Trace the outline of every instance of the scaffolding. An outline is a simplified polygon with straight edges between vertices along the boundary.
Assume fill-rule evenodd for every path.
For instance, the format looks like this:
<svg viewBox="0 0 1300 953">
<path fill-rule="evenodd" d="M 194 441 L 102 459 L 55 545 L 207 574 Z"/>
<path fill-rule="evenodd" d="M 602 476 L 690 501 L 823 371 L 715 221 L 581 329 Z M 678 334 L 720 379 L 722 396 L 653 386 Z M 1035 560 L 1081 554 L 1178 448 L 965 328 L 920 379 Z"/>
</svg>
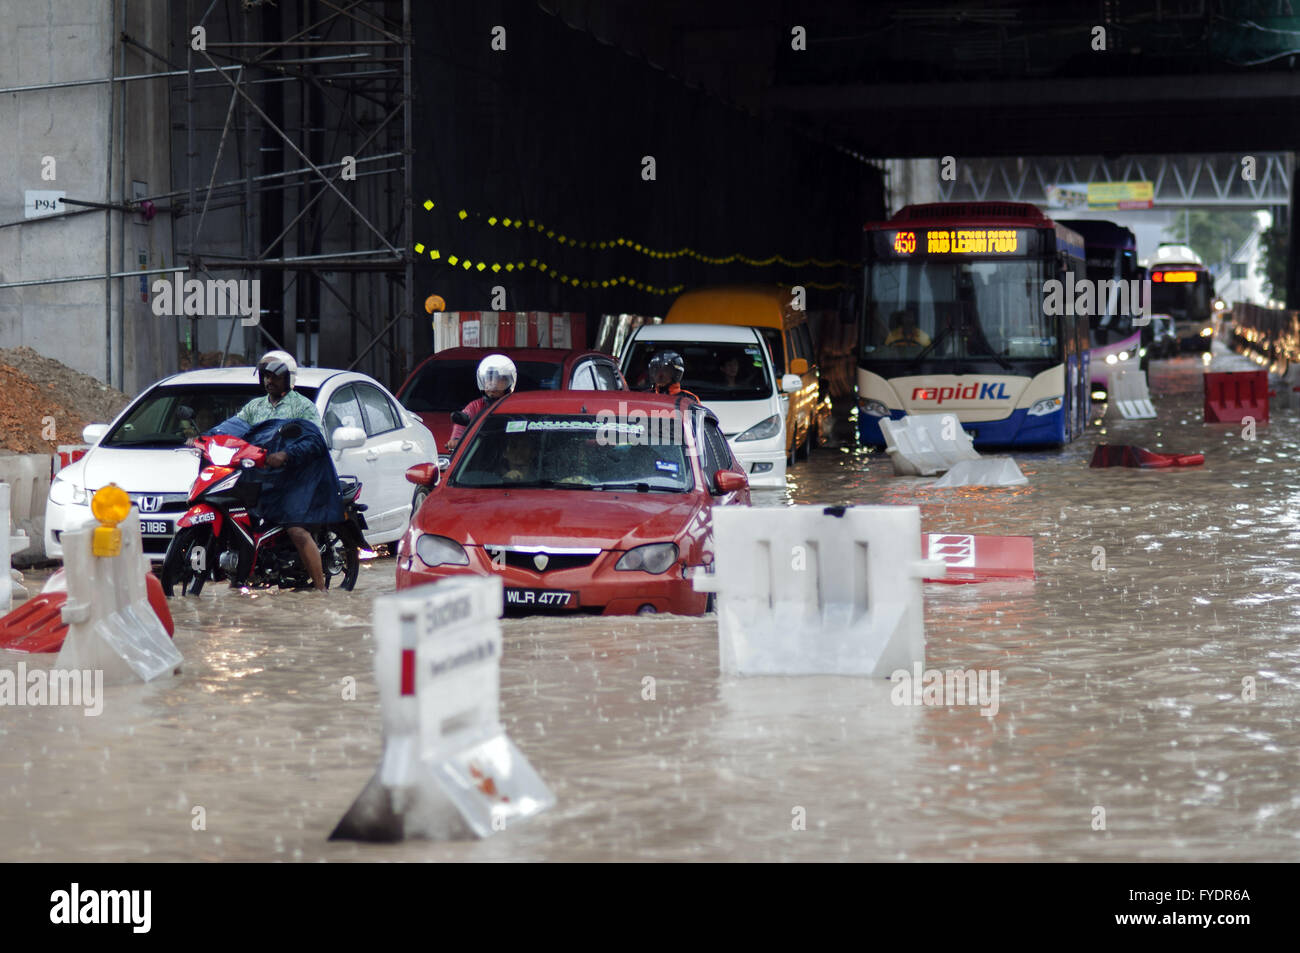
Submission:
<svg viewBox="0 0 1300 953">
<path fill-rule="evenodd" d="M 297 0 L 272 4 L 259 0 L 185 0 L 183 31 L 172 25 L 172 37 L 183 36 L 186 61 L 181 65 L 123 33 L 122 39 L 170 69 L 173 112 L 173 152 L 183 145 L 184 164 L 173 161 L 174 177 L 185 186 L 154 199 L 171 201 L 176 259 L 191 274 L 261 278 L 264 314 L 256 330 L 263 342 L 314 359 L 309 343 L 298 338 L 322 334 L 324 314 L 346 315 L 346 366 L 399 382 L 412 365 L 415 344 L 412 239 L 412 36 L 410 0 Z M 239 174 L 217 178 L 224 154 L 238 157 Z M 235 322 L 231 322 L 221 361 L 232 351 Z M 202 49 L 190 40 L 198 26 L 206 32 Z M 197 329 L 190 317 L 189 347 L 197 348 Z M 214 224 L 209 214 L 237 210 Z M 223 117 L 218 128 L 202 124 L 216 115 Z"/>
</svg>

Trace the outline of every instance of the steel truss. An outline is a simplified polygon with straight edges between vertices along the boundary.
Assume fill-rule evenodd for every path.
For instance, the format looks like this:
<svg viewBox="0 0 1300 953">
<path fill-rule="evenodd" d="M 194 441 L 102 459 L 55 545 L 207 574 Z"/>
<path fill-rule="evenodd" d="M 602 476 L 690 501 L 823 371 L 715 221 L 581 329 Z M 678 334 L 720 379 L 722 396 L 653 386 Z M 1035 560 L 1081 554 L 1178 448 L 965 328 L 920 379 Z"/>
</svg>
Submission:
<svg viewBox="0 0 1300 953">
<path fill-rule="evenodd" d="M 1254 180 L 1243 178 L 1243 154 L 1205 154 L 1182 156 L 1148 155 L 1116 158 L 1090 157 L 1039 157 L 956 159 L 957 179 L 939 182 L 939 194 L 941 201 L 1019 201 L 1043 204 L 1048 186 L 1065 183 L 1152 181 L 1155 208 L 1253 207 L 1287 207 L 1290 203 L 1294 153 L 1254 153 Z"/>
<path fill-rule="evenodd" d="M 173 150 L 184 155 L 178 190 L 152 198 L 171 200 L 177 261 L 193 276 L 236 272 L 262 281 L 264 318 L 258 328 L 265 343 L 295 352 L 297 332 L 324 331 L 320 318 L 327 309 L 348 316 L 348 365 L 399 382 L 413 363 L 415 341 L 412 236 L 412 0 L 282 0 L 277 4 L 248 0 L 185 0 L 183 24 L 173 24 L 172 36 L 185 36 L 186 62 L 177 64 L 126 35 L 121 38 L 152 56 L 173 78 Z M 229 215 L 217 226 L 206 215 L 221 209 L 238 209 L 238 235 Z M 217 177 L 223 156 L 236 158 L 241 175 Z M 196 26 L 206 29 L 206 49 L 195 51 L 188 43 Z M 344 179 L 344 155 L 355 157 L 355 179 Z M 221 358 L 232 352 L 234 321 Z"/>
</svg>

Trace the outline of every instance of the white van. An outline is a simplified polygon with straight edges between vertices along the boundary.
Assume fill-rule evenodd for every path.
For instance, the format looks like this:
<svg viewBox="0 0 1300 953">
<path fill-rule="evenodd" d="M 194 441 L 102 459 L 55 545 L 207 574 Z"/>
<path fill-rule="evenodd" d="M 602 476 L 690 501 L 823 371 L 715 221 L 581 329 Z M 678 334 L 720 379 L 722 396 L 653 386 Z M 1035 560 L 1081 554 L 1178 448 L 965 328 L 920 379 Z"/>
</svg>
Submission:
<svg viewBox="0 0 1300 953">
<path fill-rule="evenodd" d="M 785 487 L 787 394 L 799 391 L 804 382 L 794 373 L 779 379 L 773 368 L 771 356 L 759 331 L 751 327 L 703 324 L 644 325 L 634 330 L 623 351 L 620 367 L 632 390 L 648 390 L 647 367 L 654 354 L 670 349 L 679 353 L 686 365 L 682 388 L 696 395 L 717 417 L 737 459 L 745 469 L 752 487 Z"/>
</svg>

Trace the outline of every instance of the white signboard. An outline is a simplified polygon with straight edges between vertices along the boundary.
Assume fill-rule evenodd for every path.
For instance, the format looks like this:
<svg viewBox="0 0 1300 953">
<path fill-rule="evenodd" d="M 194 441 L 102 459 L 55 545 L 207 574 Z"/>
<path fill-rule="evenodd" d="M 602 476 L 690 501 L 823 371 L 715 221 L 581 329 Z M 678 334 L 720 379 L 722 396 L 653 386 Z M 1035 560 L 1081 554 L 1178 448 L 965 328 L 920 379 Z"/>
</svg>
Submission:
<svg viewBox="0 0 1300 953">
<path fill-rule="evenodd" d="M 65 197 L 66 191 L 26 190 L 24 213 L 26 218 L 41 217 L 64 212 L 65 208 L 61 200 Z"/>
</svg>

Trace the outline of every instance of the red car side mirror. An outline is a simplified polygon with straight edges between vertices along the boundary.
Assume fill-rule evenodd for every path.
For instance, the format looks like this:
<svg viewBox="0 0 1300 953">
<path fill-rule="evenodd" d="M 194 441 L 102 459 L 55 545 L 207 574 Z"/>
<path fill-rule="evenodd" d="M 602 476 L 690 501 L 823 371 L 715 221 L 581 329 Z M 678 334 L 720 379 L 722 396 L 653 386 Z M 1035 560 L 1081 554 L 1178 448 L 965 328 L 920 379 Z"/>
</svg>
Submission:
<svg viewBox="0 0 1300 953">
<path fill-rule="evenodd" d="M 437 463 L 420 463 L 405 470 L 405 479 L 409 482 L 418 486 L 436 486 L 440 478 L 440 471 Z"/>
<path fill-rule="evenodd" d="M 718 490 L 723 493 L 739 491 L 747 488 L 749 484 L 745 474 L 729 470 L 719 470 L 714 475 L 714 483 Z"/>
</svg>

